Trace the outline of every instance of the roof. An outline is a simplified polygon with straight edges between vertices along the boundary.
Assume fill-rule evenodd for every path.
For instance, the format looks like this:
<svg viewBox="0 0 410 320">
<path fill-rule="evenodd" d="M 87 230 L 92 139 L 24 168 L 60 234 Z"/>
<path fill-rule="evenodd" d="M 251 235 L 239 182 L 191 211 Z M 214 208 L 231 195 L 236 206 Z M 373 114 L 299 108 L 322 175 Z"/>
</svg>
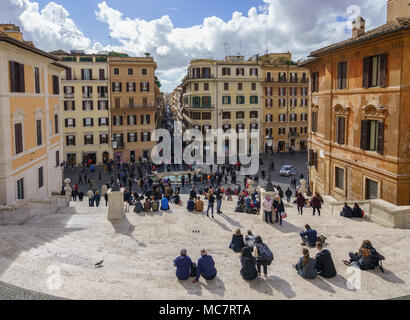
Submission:
<svg viewBox="0 0 410 320">
<path fill-rule="evenodd" d="M 55 56 L 37 48 L 30 45 L 24 42 L 20 41 L 8 36 L 5 32 L 0 32 L 0 41 L 6 42 L 10 44 L 14 45 L 23 49 L 45 57 L 51 59 L 55 61 L 59 61 L 59 58 Z"/>
<path fill-rule="evenodd" d="M 385 35 L 404 30 L 410 30 L 410 17 L 403 17 L 399 18 L 396 18 L 396 20 L 388 22 L 380 27 L 373 29 L 356 38 L 351 38 L 346 40 L 320 49 L 315 51 L 311 52 L 310 57 L 316 57 L 322 54 L 342 48 L 351 45 L 369 40 Z M 305 65 L 308 62 L 304 62 Z"/>
<path fill-rule="evenodd" d="M 55 51 L 49 52 L 49 53 L 53 55 L 70 55 L 70 54 L 60 49 Z"/>
</svg>

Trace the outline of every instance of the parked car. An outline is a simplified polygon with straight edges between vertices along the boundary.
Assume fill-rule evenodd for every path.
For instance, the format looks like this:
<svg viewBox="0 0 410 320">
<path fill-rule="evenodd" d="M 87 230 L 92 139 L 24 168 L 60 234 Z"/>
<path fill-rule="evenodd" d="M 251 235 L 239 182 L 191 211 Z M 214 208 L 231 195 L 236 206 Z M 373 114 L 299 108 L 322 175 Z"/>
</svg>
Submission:
<svg viewBox="0 0 410 320">
<path fill-rule="evenodd" d="M 289 177 L 291 175 L 296 175 L 296 167 L 293 165 L 285 165 L 280 169 L 279 174 L 281 176 L 285 176 Z"/>
</svg>

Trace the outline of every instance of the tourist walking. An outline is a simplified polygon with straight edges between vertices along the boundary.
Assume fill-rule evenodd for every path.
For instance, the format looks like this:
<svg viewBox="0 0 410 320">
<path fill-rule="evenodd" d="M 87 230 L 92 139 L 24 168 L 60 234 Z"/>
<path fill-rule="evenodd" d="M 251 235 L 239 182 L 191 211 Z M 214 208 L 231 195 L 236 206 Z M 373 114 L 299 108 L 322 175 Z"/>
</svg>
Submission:
<svg viewBox="0 0 410 320">
<path fill-rule="evenodd" d="M 317 210 L 319 217 L 320 215 L 321 204 L 322 205 L 324 203 L 322 198 L 318 192 L 316 192 L 314 196 L 310 201 L 310 205 L 313 209 L 313 215 L 315 215 L 315 211 Z"/>
<path fill-rule="evenodd" d="M 105 193 L 104 196 L 106 208 L 108 205 L 108 193 Z"/>
<path fill-rule="evenodd" d="M 267 195 L 262 203 L 262 207 L 264 211 L 264 214 L 265 222 L 273 224 L 272 213 L 273 207 L 273 203 L 272 199 L 268 196 Z"/>
<path fill-rule="evenodd" d="M 268 265 L 270 265 L 273 260 L 273 255 L 271 251 L 268 246 L 264 243 L 263 242 L 261 237 L 257 236 L 255 239 L 254 255 L 256 258 L 258 275 L 261 276 L 261 267 L 263 267 L 264 276 L 267 277 L 267 269 Z"/>
<path fill-rule="evenodd" d="M 93 193 L 92 189 L 89 189 L 87 193 L 87 196 L 89 200 L 89 206 L 92 207 L 94 206 L 94 191 Z"/>
<path fill-rule="evenodd" d="M 223 193 L 222 188 L 223 187 L 219 186 L 215 194 L 216 195 L 217 207 L 217 212 L 218 214 L 222 214 L 221 208 L 222 202 L 222 197 Z"/>
<path fill-rule="evenodd" d="M 95 206 L 98 207 L 101 199 L 101 196 L 98 191 L 96 191 L 94 197 L 95 202 Z"/>
<path fill-rule="evenodd" d="M 212 214 L 212 218 L 214 218 L 214 207 L 215 197 L 211 191 L 209 195 L 208 202 L 207 215 L 209 218 L 208 212 L 209 214 L 209 209 L 211 209 Z"/>
<path fill-rule="evenodd" d="M 296 199 L 298 214 L 303 215 L 303 209 L 306 203 L 306 200 L 300 192 L 299 192 Z"/>
<path fill-rule="evenodd" d="M 286 194 L 287 202 L 288 203 L 290 203 L 291 197 L 293 193 L 292 192 L 289 187 L 288 187 L 285 193 Z"/>
</svg>

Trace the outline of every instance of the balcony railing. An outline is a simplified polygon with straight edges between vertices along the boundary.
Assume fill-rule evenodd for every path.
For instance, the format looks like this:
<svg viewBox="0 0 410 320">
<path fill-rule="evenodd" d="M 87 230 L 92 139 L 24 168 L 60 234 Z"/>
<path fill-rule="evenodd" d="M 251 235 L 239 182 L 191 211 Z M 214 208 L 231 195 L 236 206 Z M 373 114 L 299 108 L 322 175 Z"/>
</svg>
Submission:
<svg viewBox="0 0 410 320">
<path fill-rule="evenodd" d="M 295 132 L 290 132 L 289 134 L 288 132 L 288 137 L 298 137 L 299 135 L 299 133 Z"/>
<path fill-rule="evenodd" d="M 66 99 L 73 99 L 74 98 L 74 94 L 65 94 L 64 97 Z"/>
<path fill-rule="evenodd" d="M 145 108 L 145 109 L 150 108 L 154 108 L 155 106 L 151 104 L 141 105 L 133 105 L 127 104 L 129 105 L 123 105 L 119 108 L 115 108 L 118 109 L 130 109 Z"/>
</svg>

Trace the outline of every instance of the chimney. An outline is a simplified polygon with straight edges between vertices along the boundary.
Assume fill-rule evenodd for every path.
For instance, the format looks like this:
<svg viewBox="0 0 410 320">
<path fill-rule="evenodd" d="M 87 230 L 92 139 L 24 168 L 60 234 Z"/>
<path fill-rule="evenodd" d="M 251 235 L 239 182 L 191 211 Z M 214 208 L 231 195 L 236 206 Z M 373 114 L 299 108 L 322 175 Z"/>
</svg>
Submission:
<svg viewBox="0 0 410 320">
<path fill-rule="evenodd" d="M 354 39 L 358 37 L 359 37 L 365 33 L 365 20 L 360 16 L 358 16 L 352 23 L 352 38 Z"/>
<path fill-rule="evenodd" d="M 13 24 L 0 24 L 0 31 L 1 31 L 5 33 L 10 37 L 15 39 L 19 41 L 23 41 L 23 37 L 19 27 Z"/>
<path fill-rule="evenodd" d="M 410 0 L 388 0 L 387 3 L 387 22 L 391 22 L 396 20 L 396 18 L 401 17 L 410 17 Z"/>
</svg>

